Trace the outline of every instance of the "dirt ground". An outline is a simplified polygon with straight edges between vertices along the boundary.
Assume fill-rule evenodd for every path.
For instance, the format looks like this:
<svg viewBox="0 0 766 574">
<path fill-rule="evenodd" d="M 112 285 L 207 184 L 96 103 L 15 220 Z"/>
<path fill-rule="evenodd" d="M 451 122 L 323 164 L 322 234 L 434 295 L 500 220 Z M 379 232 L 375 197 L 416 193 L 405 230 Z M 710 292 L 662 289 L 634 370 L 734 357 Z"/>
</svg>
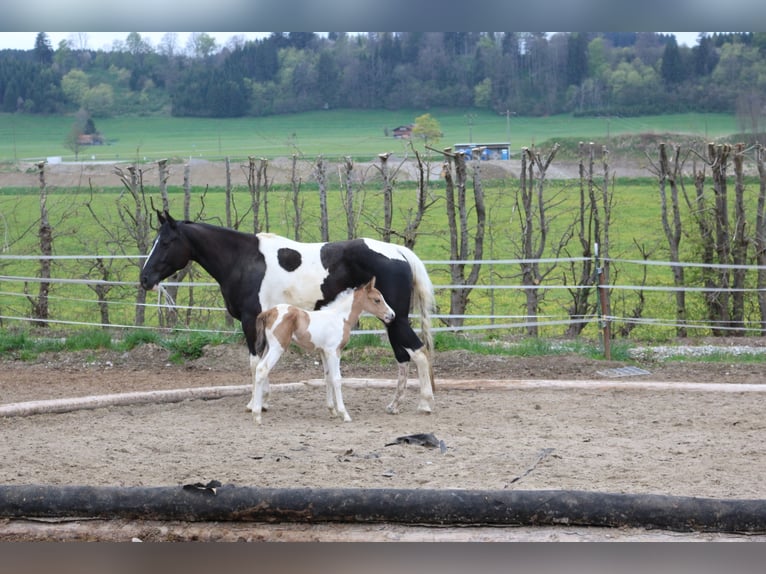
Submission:
<svg viewBox="0 0 766 574">
<path fill-rule="evenodd" d="M 279 384 L 320 378 L 322 373 L 316 357 L 297 350 L 288 352 L 273 372 L 271 407 L 258 427 L 245 407 L 249 399 L 246 393 L 213 400 L 188 400 L 176 403 L 116 406 L 63 413 L 0 417 L 0 484 L 166 486 L 218 480 L 225 484 L 271 487 L 357 487 L 503 489 L 568 489 L 624 493 L 648 493 L 721 498 L 766 498 L 765 394 L 743 390 L 737 384 L 764 384 L 766 365 L 686 362 L 640 364 L 650 374 L 620 378 L 608 371 L 625 365 L 573 355 L 522 358 L 478 355 L 461 350 L 435 354 L 436 408 L 431 416 L 416 413 L 417 388 L 410 387 L 400 415 L 385 414 L 392 388 L 344 388 L 344 398 L 353 420 L 350 424 L 331 418 L 324 405 L 324 389 L 314 384 L 293 392 L 280 392 Z M 43 355 L 33 362 L 5 361 L 0 366 L 1 404 L 151 390 L 250 384 L 247 353 L 243 345 L 208 346 L 201 358 L 179 365 L 169 362 L 166 349 L 144 344 L 129 352 L 103 351 Z M 345 378 L 396 378 L 396 365 L 386 348 L 348 350 L 341 367 Z M 447 450 L 411 444 L 392 444 L 399 436 L 432 432 Z M 534 380 L 593 381 L 604 383 L 593 388 L 537 387 L 522 384 Z M 682 389 L 684 381 L 730 384 L 733 393 Z M 667 390 L 619 387 L 642 381 L 673 382 Z M 562 539 L 559 532 L 548 539 Z"/>
<path fill-rule="evenodd" d="M 310 486 L 462 488 L 582 489 L 615 492 L 746 498 L 766 498 L 766 449 L 763 393 L 723 392 L 619 388 L 640 381 L 740 383 L 765 383 L 766 365 L 674 362 L 643 365 L 650 374 L 615 378 L 608 370 L 624 365 L 575 355 L 522 358 L 478 355 L 464 351 L 438 352 L 434 362 L 437 383 L 435 412 L 429 416 L 416 413 L 417 387 L 408 388 L 401 415 L 387 415 L 385 409 L 394 389 L 345 387 L 344 398 L 354 421 L 344 424 L 325 409 L 323 387 L 314 384 L 298 391 L 280 392 L 279 383 L 318 379 L 322 373 L 316 357 L 296 350 L 285 355 L 273 373 L 271 407 L 257 427 L 245 407 L 248 393 L 214 400 L 192 400 L 169 404 L 119 406 L 65 413 L 0 418 L 1 435 L 14 438 L 0 444 L 0 484 L 174 485 L 215 479 L 225 483 L 277 487 Z M 139 391 L 250 384 L 246 348 L 238 345 L 210 346 L 202 357 L 179 366 L 169 362 L 166 349 L 144 344 L 127 354 L 113 351 L 51 354 L 32 363 L 4 362 L 0 371 L 2 403 Z M 386 348 L 348 350 L 342 365 L 345 378 L 396 378 L 396 365 Z M 614 382 L 595 388 L 527 388 L 518 381 L 538 379 Z M 432 433 L 446 444 L 447 451 L 400 444 L 385 446 L 401 435 Z M 483 381 L 512 381 L 506 386 L 482 385 Z M 469 382 L 462 385 L 447 384 L 461 379 Z"/>
<path fill-rule="evenodd" d="M 45 165 L 46 182 L 49 186 L 86 189 L 119 188 L 123 185 L 115 171 L 116 167 L 126 171 L 129 164 L 97 161 L 81 161 Z M 190 184 L 194 186 L 224 186 L 226 181 L 225 162 L 213 162 L 202 159 L 193 159 L 188 163 Z M 37 189 L 40 184 L 37 166 L 32 163 L 19 163 L 0 172 L 0 188 L 21 186 Z M 481 162 L 482 176 L 487 179 L 517 178 L 520 165 L 518 161 L 491 160 Z M 612 159 L 610 167 L 614 175 L 620 177 L 652 177 L 645 162 Z M 293 161 L 287 157 L 270 159 L 267 173 L 270 180 L 279 184 L 291 183 Z M 547 176 L 551 178 L 579 178 L 579 168 L 576 161 L 555 160 L 548 169 Z M 389 166 L 392 171 L 396 170 L 396 178 L 400 181 L 415 181 L 418 177 L 416 166 L 412 161 L 403 162 L 393 155 L 389 160 Z M 185 164 L 170 161 L 168 185 L 180 186 L 184 184 Z M 156 162 L 142 165 L 144 185 L 149 189 L 158 186 L 158 170 Z M 233 161 L 230 166 L 231 183 L 235 186 L 247 186 L 245 165 Z M 364 180 L 377 177 L 378 173 L 371 162 L 355 162 L 355 172 Z M 298 174 L 302 181 L 313 181 L 313 158 L 297 163 Z M 430 179 L 440 179 L 441 163 L 435 160 L 431 167 Z M 337 173 L 336 167 L 331 165 L 326 173 Z"/>
</svg>

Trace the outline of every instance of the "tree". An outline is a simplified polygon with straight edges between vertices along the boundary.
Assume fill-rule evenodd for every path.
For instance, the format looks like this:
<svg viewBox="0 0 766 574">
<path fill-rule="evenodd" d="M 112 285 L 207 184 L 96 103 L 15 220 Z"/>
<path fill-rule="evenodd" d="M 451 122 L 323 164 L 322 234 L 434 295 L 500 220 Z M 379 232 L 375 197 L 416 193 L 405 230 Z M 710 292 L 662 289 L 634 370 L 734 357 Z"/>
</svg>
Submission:
<svg viewBox="0 0 766 574">
<path fill-rule="evenodd" d="M 682 60 L 680 51 L 674 36 L 672 34 L 665 47 L 662 58 L 661 69 L 661 76 L 664 83 L 669 86 L 680 83 L 684 79 L 685 73 L 685 69 Z"/>
<path fill-rule="evenodd" d="M 79 106 L 82 104 L 89 87 L 89 79 L 86 73 L 79 69 L 74 69 L 64 75 L 61 81 L 61 86 L 65 97 L 71 102 Z"/>
<path fill-rule="evenodd" d="M 555 144 L 544 159 L 539 151 L 524 147 L 522 151 L 519 185 L 515 199 L 517 216 L 520 224 L 519 241 L 514 241 L 518 249 L 518 256 L 521 260 L 521 273 L 522 283 L 525 287 L 526 313 L 528 322 L 527 334 L 534 337 L 539 335 L 537 320 L 539 308 L 545 292 L 539 287 L 547 275 L 551 273 L 555 267 L 554 263 L 542 269 L 539 260 L 547 249 L 551 219 L 547 210 L 553 205 L 546 191 L 546 173 L 559 148 L 559 144 Z M 553 251 L 555 258 L 569 240 L 568 230 Z M 553 197 L 555 202 L 561 201 Z"/>
<path fill-rule="evenodd" d="M 85 133 L 89 121 L 93 123 L 87 110 L 81 107 L 75 115 L 75 120 L 66 136 L 64 140 L 64 146 L 73 152 L 75 161 L 78 159 L 82 145 L 80 136 Z"/>
<path fill-rule="evenodd" d="M 187 44 L 187 50 L 192 57 L 206 58 L 214 53 L 217 48 L 215 39 L 206 32 L 193 32 L 189 37 Z"/>
<path fill-rule="evenodd" d="M 412 135 L 423 139 L 426 146 L 430 144 L 436 144 L 443 135 L 439 122 L 428 113 L 417 117 L 412 130 Z"/>
<path fill-rule="evenodd" d="M 114 92 L 112 86 L 108 84 L 102 83 L 88 90 L 85 94 L 81 102 L 84 108 L 90 112 L 93 116 L 100 117 L 106 117 L 112 114 L 114 105 Z"/>
<path fill-rule="evenodd" d="M 178 34 L 175 32 L 166 32 L 162 37 L 158 46 L 159 53 L 171 59 L 176 56 L 179 50 L 178 41 Z"/>
<path fill-rule="evenodd" d="M 567 43 L 567 83 L 570 85 L 579 85 L 586 76 L 588 71 L 589 34 L 582 32 L 575 32 L 569 35 Z"/>
<path fill-rule="evenodd" d="M 471 162 L 473 186 L 473 203 L 471 204 L 467 190 L 468 172 L 465 154 L 461 153 L 454 154 L 444 152 L 445 158 L 441 174 L 445 181 L 445 195 L 450 241 L 450 259 L 456 262 L 450 264 L 450 279 L 453 286 L 450 293 L 449 326 L 459 327 L 463 325 L 470 294 L 477 283 L 482 264 L 486 221 L 486 213 L 484 201 L 484 194 L 480 171 L 481 163 L 478 157 Z M 473 214 L 476 219 L 472 230 L 469 220 L 469 214 Z M 477 261 L 469 265 L 465 261 L 470 259 Z"/>
<path fill-rule="evenodd" d="M 718 60 L 712 40 L 709 36 L 703 34 L 700 37 L 696 46 L 692 48 L 692 56 L 695 76 L 700 77 L 710 75 L 714 69 Z"/>
<path fill-rule="evenodd" d="M 150 43 L 148 41 L 141 37 L 140 33 L 136 32 L 130 32 L 126 38 L 125 45 L 128 51 L 134 56 L 140 56 L 151 52 L 152 50 Z"/>
<path fill-rule="evenodd" d="M 761 336 L 766 335 L 766 167 L 764 163 L 766 152 L 762 145 L 758 144 L 755 147 L 755 156 L 759 179 L 759 190 L 757 196 L 757 207 L 755 224 L 754 243 L 756 256 L 755 260 L 759 267 L 757 274 L 758 300 Z"/>
<path fill-rule="evenodd" d="M 50 40 L 45 32 L 39 32 L 36 38 L 34 50 L 35 54 L 35 60 L 39 63 L 45 66 L 49 66 L 52 64 L 54 52 Z"/>
<path fill-rule="evenodd" d="M 491 108 L 492 100 L 491 101 L 492 91 L 492 81 L 490 78 L 486 78 L 474 87 L 474 106 L 481 108 Z"/>
<path fill-rule="evenodd" d="M 661 219 L 663 230 L 668 241 L 670 261 L 677 264 L 681 261 L 680 254 L 680 246 L 683 234 L 680 206 L 679 186 L 685 191 L 681 177 L 683 164 L 680 151 L 680 145 L 674 146 L 673 153 L 669 156 L 666 143 L 659 143 L 659 160 L 656 165 L 649 157 L 654 172 L 658 179 L 661 208 Z M 686 337 L 687 333 L 686 324 L 686 308 L 684 267 L 680 265 L 672 265 L 671 269 L 674 280 L 674 285 L 680 289 L 675 293 L 676 309 L 676 320 L 679 325 L 675 333 L 680 337 Z M 668 197 L 667 187 L 671 189 Z"/>
</svg>

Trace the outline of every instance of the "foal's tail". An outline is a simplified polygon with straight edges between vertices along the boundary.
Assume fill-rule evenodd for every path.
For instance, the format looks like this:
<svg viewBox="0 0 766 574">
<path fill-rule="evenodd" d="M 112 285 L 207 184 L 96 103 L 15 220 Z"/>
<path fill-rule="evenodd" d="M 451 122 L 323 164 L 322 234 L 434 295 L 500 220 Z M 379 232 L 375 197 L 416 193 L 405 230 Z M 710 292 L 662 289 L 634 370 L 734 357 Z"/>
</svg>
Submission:
<svg viewBox="0 0 766 574">
<path fill-rule="evenodd" d="M 435 382 L 433 370 L 433 351 L 434 347 L 433 338 L 431 331 L 431 314 L 435 308 L 435 300 L 433 286 L 425 266 L 420 258 L 411 251 L 407 256 L 413 275 L 413 308 L 417 308 L 420 314 L 421 320 L 421 334 L 429 362 L 429 374 L 433 391 L 435 388 Z"/>
<path fill-rule="evenodd" d="M 268 342 L 265 334 L 266 328 L 266 323 L 264 314 L 262 313 L 257 316 L 255 323 L 255 339 L 254 346 L 255 352 L 258 357 L 263 357 L 268 346 Z"/>
</svg>

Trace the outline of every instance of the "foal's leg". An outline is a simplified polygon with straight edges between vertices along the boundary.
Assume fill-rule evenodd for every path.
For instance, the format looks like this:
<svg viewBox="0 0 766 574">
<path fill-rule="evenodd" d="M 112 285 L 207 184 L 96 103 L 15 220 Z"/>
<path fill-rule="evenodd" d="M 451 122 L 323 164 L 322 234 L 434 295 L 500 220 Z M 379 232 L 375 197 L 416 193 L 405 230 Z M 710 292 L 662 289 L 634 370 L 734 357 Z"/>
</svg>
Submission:
<svg viewBox="0 0 766 574">
<path fill-rule="evenodd" d="M 267 402 L 269 394 L 269 381 L 268 376 L 271 370 L 276 364 L 285 350 L 277 344 L 270 345 L 267 353 L 258 361 L 256 356 L 255 366 L 253 369 L 253 356 L 251 356 L 251 367 L 253 374 L 253 396 L 248 407 L 252 410 L 254 417 L 256 423 L 261 424 L 261 412 L 267 408 L 264 402 L 264 395 Z"/>
<path fill-rule="evenodd" d="M 328 388 L 328 397 L 330 386 L 334 392 L 334 397 L 335 407 L 345 422 L 349 422 L 352 420 L 345 407 L 342 396 L 341 385 L 342 382 L 340 368 L 340 354 L 336 352 L 331 353 L 323 353 L 325 364 L 325 381 Z"/>
<path fill-rule="evenodd" d="M 254 410 L 256 395 L 256 369 L 262 358 L 256 355 L 250 355 L 249 358 L 251 374 L 251 378 L 253 382 L 253 391 L 250 402 L 245 406 L 247 410 L 252 411 Z M 261 401 L 261 411 L 268 411 L 268 402 L 270 394 L 270 386 L 268 376 L 263 380 L 261 380 L 261 388 L 260 393 L 262 398 Z"/>
<path fill-rule="evenodd" d="M 320 353 L 323 367 L 323 371 L 326 393 L 326 405 L 332 416 L 337 416 L 338 412 L 336 406 L 334 390 L 331 381 L 327 358 L 326 357 L 326 353 L 323 349 Z"/>
<path fill-rule="evenodd" d="M 251 374 L 251 378 L 253 385 L 253 389 L 249 403 L 246 405 L 246 409 L 253 412 L 256 396 L 256 371 L 258 364 L 262 358 L 257 355 L 251 354 L 249 356 L 249 363 Z"/>
</svg>

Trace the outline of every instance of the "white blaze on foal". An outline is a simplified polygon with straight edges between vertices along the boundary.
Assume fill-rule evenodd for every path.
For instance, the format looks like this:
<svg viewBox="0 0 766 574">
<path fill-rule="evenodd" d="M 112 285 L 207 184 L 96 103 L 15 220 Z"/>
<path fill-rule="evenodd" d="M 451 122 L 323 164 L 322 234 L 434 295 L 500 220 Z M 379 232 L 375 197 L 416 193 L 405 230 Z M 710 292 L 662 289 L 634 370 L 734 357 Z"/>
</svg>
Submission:
<svg viewBox="0 0 766 574">
<path fill-rule="evenodd" d="M 356 323 L 362 312 L 367 312 L 377 317 L 387 324 L 394 320 L 395 314 L 376 287 L 374 276 L 368 283 L 355 289 L 348 289 L 337 296 L 335 300 L 319 310 L 309 311 L 287 304 L 279 304 L 260 313 L 256 321 L 256 356 L 251 356 L 251 368 L 253 379 L 253 396 L 247 407 L 254 413 L 255 422 L 261 423 L 261 411 L 268 408 L 269 383 L 268 375 L 292 341 L 307 351 L 318 350 L 322 359 L 327 397 L 327 407 L 334 416 L 340 415 L 345 422 L 352 421 L 343 402 L 341 390 L 340 356 L 349 339 L 351 329 Z"/>
</svg>

